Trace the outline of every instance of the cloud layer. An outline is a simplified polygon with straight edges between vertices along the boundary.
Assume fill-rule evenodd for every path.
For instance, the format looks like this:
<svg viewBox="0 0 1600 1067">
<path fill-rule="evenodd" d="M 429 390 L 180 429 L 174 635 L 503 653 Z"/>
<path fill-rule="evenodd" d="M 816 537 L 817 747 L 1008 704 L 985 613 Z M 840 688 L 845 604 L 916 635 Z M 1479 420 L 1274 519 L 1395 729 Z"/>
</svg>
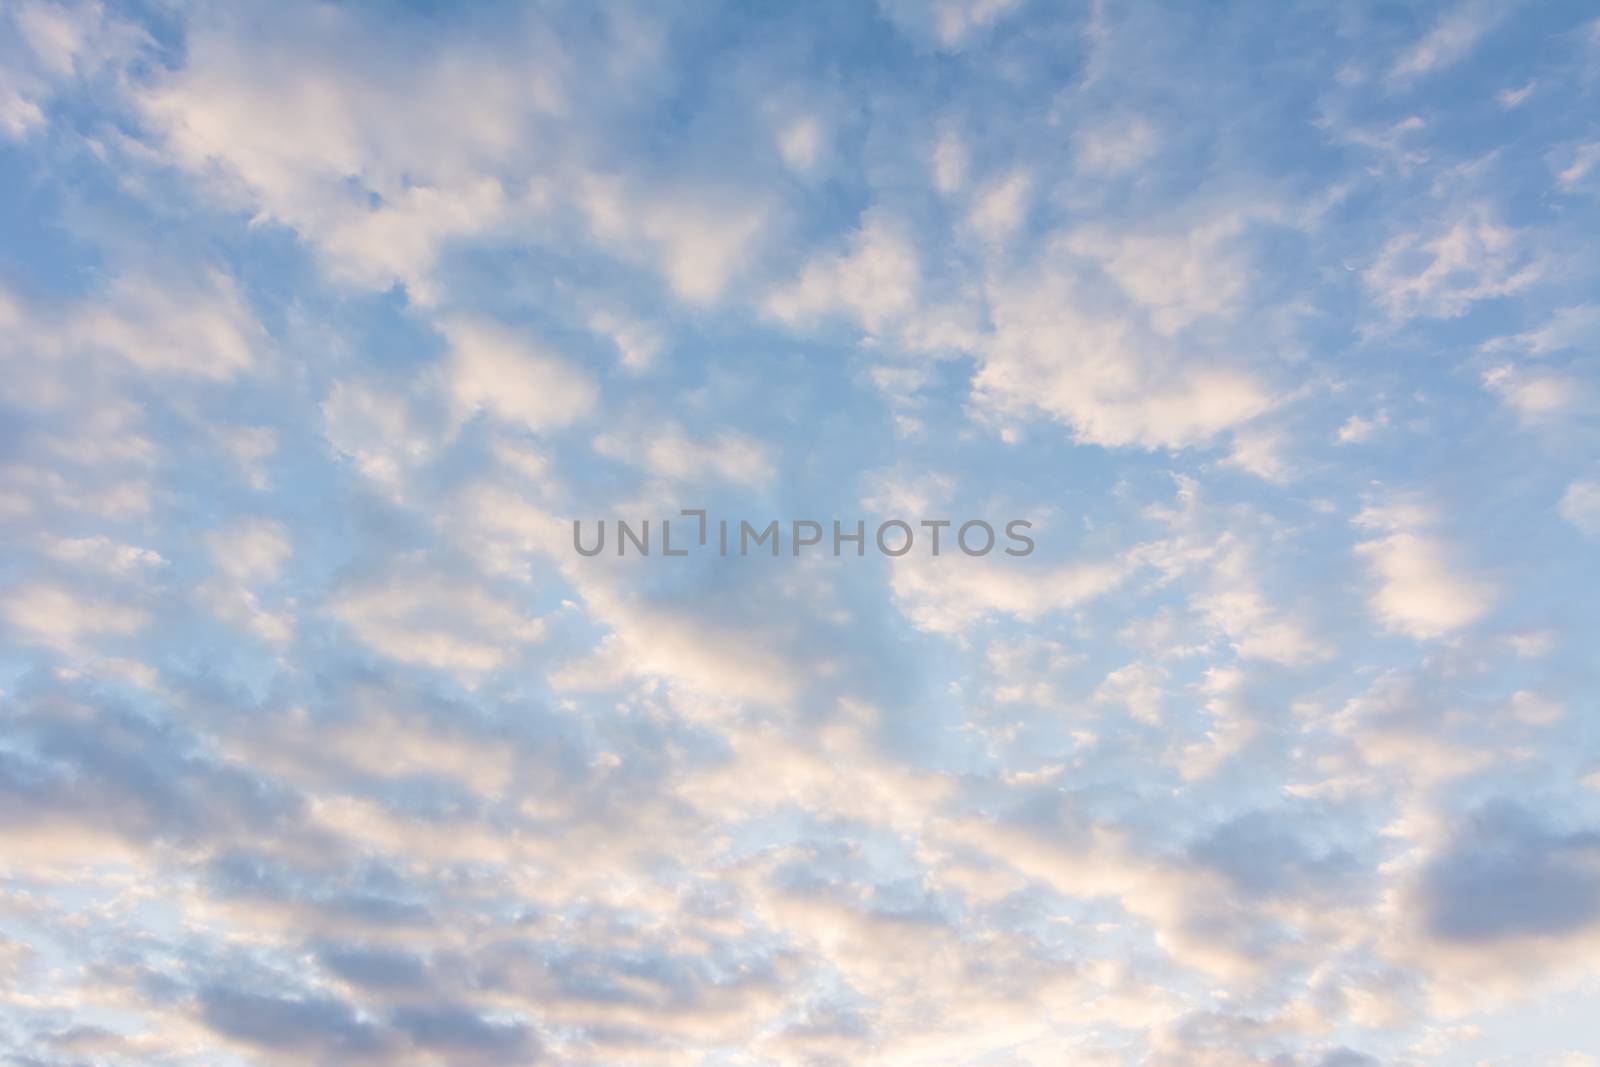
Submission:
<svg viewBox="0 0 1600 1067">
<path fill-rule="evenodd" d="M 1600 471 L 1595 146 L 1600 26 L 1581 5 L 1164 5 L 951 0 L 778 7 L 129 5 L 20 0 L 0 13 L 0 734 L 0 1051 L 26 1064 L 1109 1065 L 1588 1064 L 1600 934 L 1600 735 L 1595 714 Z M 588 557 L 572 551 L 570 520 L 674 518 L 686 507 L 737 520 L 1031 520 L 1033 555 Z"/>
</svg>

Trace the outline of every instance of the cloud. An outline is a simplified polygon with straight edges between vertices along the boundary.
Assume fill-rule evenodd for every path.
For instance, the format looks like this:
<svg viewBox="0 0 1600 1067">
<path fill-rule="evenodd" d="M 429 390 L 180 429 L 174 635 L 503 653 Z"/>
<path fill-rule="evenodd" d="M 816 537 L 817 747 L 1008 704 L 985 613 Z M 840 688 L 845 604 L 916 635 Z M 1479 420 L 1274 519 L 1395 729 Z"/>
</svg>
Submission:
<svg viewBox="0 0 1600 1067">
<path fill-rule="evenodd" d="M 582 180 L 575 197 L 597 241 L 631 258 L 643 260 L 663 273 L 673 293 L 694 306 L 714 304 L 755 253 L 755 244 L 768 225 L 768 207 L 733 190 L 685 189 L 637 188 L 622 179 L 607 175 L 589 175 Z"/>
<path fill-rule="evenodd" d="M 962 139 L 955 131 L 947 129 L 941 133 L 933 147 L 932 156 L 933 183 L 938 191 L 948 196 L 957 192 L 965 185 L 969 163 L 967 150 Z"/>
<path fill-rule="evenodd" d="M 997 287 L 990 295 L 995 334 L 983 343 L 980 367 L 972 382 L 976 401 L 999 414 L 1041 412 L 1070 426 L 1079 442 L 1109 446 L 1136 445 L 1148 448 L 1179 448 L 1200 445 L 1270 409 L 1275 403 L 1269 388 L 1253 373 L 1224 361 L 1190 361 L 1180 358 L 1174 346 L 1127 321 L 1083 308 L 1071 276 L 1044 266 L 1042 273 Z"/>
<path fill-rule="evenodd" d="M 1490 802 L 1467 815 L 1452 831 L 1445 845 L 1424 864 L 1415 887 L 1424 937 L 1435 949 L 1473 961 L 1475 967 L 1507 969 L 1524 974 L 1537 958 L 1578 960 L 1583 941 L 1600 929 L 1600 833 L 1590 830 L 1561 830 L 1512 801 Z"/>
<path fill-rule="evenodd" d="M 95 697 L 67 688 L 64 692 L 20 694 L 8 727 L 10 748 L 0 766 L 0 790 L 6 797 L 2 833 L 10 850 L 35 856 L 44 872 L 55 861 L 67 861 L 82 870 L 113 857 L 138 864 L 142 852 L 160 841 L 183 842 L 195 848 L 246 829 L 269 833 L 282 822 L 292 822 L 297 806 L 291 794 L 243 766 L 222 757 L 182 725 L 165 716 L 151 716 L 104 692 Z"/>
<path fill-rule="evenodd" d="M 292 551 L 287 531 L 281 522 L 263 519 L 240 519 L 207 536 L 208 546 L 219 571 L 237 582 L 271 581 L 280 574 Z"/>
<path fill-rule="evenodd" d="M 61 586 L 36 581 L 9 589 L 3 611 L 8 624 L 27 639 L 69 654 L 80 654 L 87 650 L 88 640 L 101 635 L 117 636 L 132 634 L 145 626 L 150 618 L 148 612 L 136 606 L 101 596 L 83 595 Z"/>
<path fill-rule="evenodd" d="M 1600 163 L 1600 142 L 1590 142 L 1578 146 L 1571 152 L 1570 160 L 1557 174 L 1557 182 L 1565 189 L 1578 189 L 1584 180 Z"/>
<path fill-rule="evenodd" d="M 443 370 L 457 422 L 467 420 L 480 411 L 537 433 L 563 427 L 586 416 L 597 401 L 597 389 L 590 377 L 537 342 L 512 329 L 481 319 L 455 318 L 442 325 L 450 346 L 450 356 Z"/>
<path fill-rule="evenodd" d="M 880 334 L 916 309 L 920 286 L 920 265 L 915 248 L 898 228 L 882 216 L 869 216 L 852 236 L 849 252 L 820 256 L 809 263 L 794 283 L 771 294 L 765 303 L 768 312 L 789 324 L 801 324 L 810 319 L 832 313 L 847 313 L 871 334 Z"/>
<path fill-rule="evenodd" d="M 1584 346 L 1600 339 L 1600 305 L 1582 304 L 1564 308 L 1558 311 L 1543 325 L 1533 330 L 1518 334 L 1495 338 L 1484 345 L 1485 350 L 1520 349 L 1528 355 L 1536 358 Z"/>
<path fill-rule="evenodd" d="M 257 587 L 273 583 L 280 576 L 293 551 L 287 531 L 281 523 L 272 520 L 241 518 L 208 535 L 206 541 L 219 576 L 218 580 L 201 585 L 197 591 L 201 600 L 222 620 L 252 630 L 264 640 L 276 645 L 286 644 L 293 635 L 295 623 L 291 600 L 284 610 L 272 611 L 261 608 Z"/>
<path fill-rule="evenodd" d="M 98 4 L 64 4 L 37 0 L 10 5 L 4 15 L 9 25 L 0 68 L 0 133 L 18 141 L 44 128 L 49 123 L 48 109 L 79 82 L 96 78 L 145 50 L 150 40 L 139 28 Z"/>
<path fill-rule="evenodd" d="M 284 1054 L 308 1054 L 320 1057 L 349 1057 L 358 1060 L 375 1059 L 392 1050 L 392 1044 L 375 1024 L 361 1018 L 354 1008 L 330 996 L 292 997 L 266 995 L 250 990 L 219 986 L 203 990 L 199 999 L 200 1017 L 207 1028 L 247 1049 L 259 1050 L 274 1058 Z"/>
<path fill-rule="evenodd" d="M 647 323 L 640 322 L 616 311 L 601 310 L 592 313 L 587 324 L 592 331 L 611 340 L 617 349 L 624 367 L 636 372 L 644 371 L 652 367 L 666 343 L 657 330 Z"/>
<path fill-rule="evenodd" d="M 1461 569 L 1455 560 L 1453 550 L 1444 540 L 1426 530 L 1427 518 L 1415 508 L 1404 506 L 1396 508 L 1369 508 L 1356 519 L 1357 526 L 1386 532 L 1381 536 L 1357 544 L 1354 552 L 1368 564 L 1377 584 L 1369 602 L 1373 614 L 1387 628 L 1418 639 L 1440 638 L 1469 626 L 1484 617 L 1496 601 L 1497 592 L 1492 584 Z"/>
<path fill-rule="evenodd" d="M 1002 242 L 1016 232 L 1026 218 L 1033 181 L 1031 175 L 1024 170 L 1018 170 L 994 180 L 976 194 L 967 221 L 985 240 L 997 243 Z"/>
<path fill-rule="evenodd" d="M 83 538 L 54 538 L 43 546 L 45 553 L 56 560 L 78 567 L 111 575 L 124 577 L 138 574 L 148 569 L 165 565 L 167 561 L 154 551 L 136 546 L 114 542 L 103 535 Z"/>
<path fill-rule="evenodd" d="M 1314 636 L 1299 613 L 1274 604 L 1264 591 L 1257 575 L 1259 560 L 1243 546 L 1224 542 L 1212 569 L 1214 580 L 1213 588 L 1193 599 L 1194 606 L 1229 637 L 1242 657 L 1286 664 L 1303 664 L 1331 657 L 1332 649 Z"/>
<path fill-rule="evenodd" d="M 1561 517 L 1588 536 L 1600 538 L 1600 481 L 1588 480 L 1576 480 L 1568 485 L 1557 507 Z"/>
<path fill-rule="evenodd" d="M 1429 231 L 1416 230 L 1395 235 L 1384 245 L 1376 261 L 1362 276 L 1373 296 L 1391 320 L 1401 321 L 1420 316 L 1451 318 L 1462 316 L 1478 301 L 1508 296 L 1526 290 L 1540 275 L 1544 266 L 1528 251 L 1524 236 L 1498 220 L 1490 207 L 1480 204 L 1459 210 Z"/>
<path fill-rule="evenodd" d="M 816 165 L 825 145 L 823 126 L 815 116 L 803 115 L 796 118 L 785 127 L 779 138 L 779 149 L 784 160 L 791 168 L 802 173 L 811 171 Z"/>
<path fill-rule="evenodd" d="M 746 607 L 725 617 L 704 610 L 701 604 L 630 594 L 617 573 L 588 567 L 573 574 L 579 581 L 579 591 L 593 618 L 611 631 L 590 654 L 562 665 L 552 676 L 552 685 L 562 690 L 607 690 L 629 679 L 665 679 L 682 691 L 732 703 L 787 704 L 802 688 L 805 670 L 785 646 L 782 627 L 771 625 L 774 617 L 756 606 L 771 607 L 771 602 L 752 597 Z"/>
<path fill-rule="evenodd" d="M 776 476 L 769 448 L 750 435 L 733 431 L 722 431 L 711 436 L 709 440 L 696 440 L 678 426 L 668 424 L 644 433 L 610 433 L 598 439 L 595 446 L 601 454 L 634 463 L 663 478 L 694 484 L 720 481 L 755 486 L 766 484 Z"/>
<path fill-rule="evenodd" d="M 891 587 L 899 607 L 918 628 L 948 635 L 962 634 L 991 617 L 1009 616 L 1028 623 L 1055 612 L 1069 612 L 1120 587 L 1141 563 L 1141 553 L 1135 549 L 1104 559 L 1083 561 L 1051 567 L 1018 567 L 1013 561 L 971 557 L 947 552 L 937 557 L 914 552 L 893 563 Z"/>
<path fill-rule="evenodd" d="M 437 444 L 437 434 L 424 425 L 405 394 L 378 384 L 346 380 L 335 384 L 321 406 L 323 434 L 336 455 L 349 459 L 363 475 L 395 495 L 401 493 L 411 473 L 431 456 Z M 469 383 L 467 396 L 473 396 Z"/>
<path fill-rule="evenodd" d="M 1486 34 L 1491 31 L 1499 20 L 1500 13 L 1481 5 L 1467 4 L 1443 15 L 1423 37 L 1401 53 L 1390 68 L 1387 77 L 1391 86 L 1403 86 L 1417 79 L 1450 67 L 1469 56 Z"/>
<path fill-rule="evenodd" d="M 1336 442 L 1340 445 L 1365 443 L 1387 425 L 1388 419 L 1386 412 L 1380 411 L 1371 418 L 1354 413 L 1341 424 L 1336 434 Z"/>
<path fill-rule="evenodd" d="M 882 212 L 872 211 L 865 215 L 842 251 L 815 253 L 794 280 L 770 290 L 763 302 L 765 313 L 791 328 L 814 334 L 834 320 L 851 321 L 864 332 L 863 345 L 883 352 L 884 358 L 939 356 L 973 348 L 978 344 L 974 310 L 966 294 L 937 279 L 925 278 L 921 255 L 907 225 Z M 898 368 L 892 364 L 881 372 L 892 376 Z"/>
<path fill-rule="evenodd" d="M 1142 116 L 1131 115 L 1104 122 L 1079 133 L 1078 157 L 1082 165 L 1093 170 L 1114 174 L 1121 174 L 1136 170 L 1151 160 L 1160 149 L 1162 137 L 1156 126 Z"/>
<path fill-rule="evenodd" d="M 1294 468 L 1285 454 L 1288 449 L 1287 436 L 1280 431 L 1263 430 L 1257 431 L 1243 430 L 1236 433 L 1228 463 L 1269 482 L 1282 483 L 1291 480 L 1294 475 Z"/>
<path fill-rule="evenodd" d="M 130 372 L 157 376 L 172 375 L 215 381 L 226 380 L 260 367 L 268 347 L 268 338 L 230 276 L 216 269 L 188 278 L 163 280 L 128 273 L 113 280 L 104 292 L 62 308 L 27 306 L 8 300 L 10 325 L 17 331 L 14 342 L 29 347 L 38 358 L 57 361 L 110 359 Z"/>
<path fill-rule="evenodd" d="M 398 282 L 412 286 L 422 298 L 433 295 L 432 268 L 444 242 L 501 224 L 516 208 L 499 177 L 519 168 L 530 128 L 566 108 L 566 66 L 537 27 L 523 23 L 513 37 L 517 49 L 540 60 L 515 72 L 495 45 L 468 37 L 455 40 L 456 47 L 433 51 L 398 27 L 386 34 L 349 11 L 294 4 L 273 19 L 244 25 L 242 12 L 214 12 L 188 26 L 184 64 L 153 77 L 137 96 L 138 107 L 167 157 L 221 201 L 290 227 L 319 249 L 335 276 L 380 290 Z"/>
<path fill-rule="evenodd" d="M 333 599 L 329 607 L 333 617 L 350 627 L 356 638 L 371 649 L 400 663 L 458 673 L 468 680 L 502 666 L 524 643 L 539 641 L 545 633 L 544 622 L 486 590 L 448 580 L 444 575 L 421 568 L 406 567 L 404 582 L 376 578 L 350 584 Z"/>
<path fill-rule="evenodd" d="M 1485 372 L 1482 378 L 1486 387 L 1500 396 L 1523 424 L 1531 426 L 1549 425 L 1571 415 L 1593 410 L 1597 403 L 1586 383 L 1562 372 L 1539 368 L 1521 368 L 1503 365 Z"/>
<path fill-rule="evenodd" d="M 985 30 L 998 23 L 1019 6 L 1019 0 L 941 0 L 929 5 L 908 4 L 902 0 L 879 0 L 881 7 L 895 24 L 915 39 L 930 42 L 947 51 L 958 51 L 970 44 Z"/>
<path fill-rule="evenodd" d="M 953 2 L 839 6 L 826 18 L 712 8 L 208 7 L 21 1 L 0 12 L 0 138 L 7 144 L 0 300 L 0 845 L 6 854 L 0 1057 L 31 1062 L 671 1065 L 756 1059 L 780 1067 L 986 1062 L 1311 1067 L 1559 1056 L 1582 1043 L 1582 981 L 1600 943 L 1587 662 L 1595 621 L 1573 602 L 1600 527 L 1592 452 L 1593 263 L 1591 16 L 1542 11 L 1535 33 L 1475 4 L 1397 20 L 1371 11 Z M 926 557 L 581 558 L 570 517 L 660 518 L 700 504 L 725 514 L 1033 517 L 1036 554 Z"/>
<path fill-rule="evenodd" d="M 1252 224 L 1270 220 L 1278 213 L 1268 205 L 1231 210 L 1224 210 L 1187 226 L 1185 232 L 1177 235 L 1149 232 L 1119 233 L 1100 226 L 1089 226 L 1072 233 L 1065 242 L 1066 249 L 1096 261 L 1136 304 L 1148 309 L 1154 329 L 1168 337 L 1202 317 L 1224 315 L 1238 308 L 1250 288 L 1251 270 L 1239 240 Z"/>
</svg>

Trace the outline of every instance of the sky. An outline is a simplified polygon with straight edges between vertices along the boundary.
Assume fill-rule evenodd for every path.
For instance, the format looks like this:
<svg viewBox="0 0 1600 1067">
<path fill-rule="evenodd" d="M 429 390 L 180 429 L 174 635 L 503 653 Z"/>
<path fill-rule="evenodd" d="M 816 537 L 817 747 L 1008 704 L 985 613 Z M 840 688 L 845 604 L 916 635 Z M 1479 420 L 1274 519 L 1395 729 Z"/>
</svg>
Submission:
<svg viewBox="0 0 1600 1067">
<path fill-rule="evenodd" d="M 1600 216 L 1600 14 L 1590 2 L 1180 3 L 951 0 L 779 4 L 1 2 L 0 20 L 0 1054 L 27 1067 L 550 1064 L 577 1067 L 1595 1067 L 1600 1061 Z M 1028 521 L 1030 554 L 961 552 L 790 551 L 792 522 Z M 574 552 L 572 521 L 694 524 L 681 510 L 786 530 L 780 554 Z"/>
</svg>

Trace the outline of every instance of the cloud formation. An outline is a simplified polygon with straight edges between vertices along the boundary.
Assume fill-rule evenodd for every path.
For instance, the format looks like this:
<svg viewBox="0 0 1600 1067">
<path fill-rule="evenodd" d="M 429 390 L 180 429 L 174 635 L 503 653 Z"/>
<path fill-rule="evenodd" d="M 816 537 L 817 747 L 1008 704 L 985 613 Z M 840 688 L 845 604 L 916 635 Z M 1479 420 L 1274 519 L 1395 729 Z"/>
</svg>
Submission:
<svg viewBox="0 0 1600 1067">
<path fill-rule="evenodd" d="M 165 5 L 19 0 L 0 21 L 0 850 L 0 1053 L 22 1064 L 768 1065 L 1057 1064 L 1333 1067 L 1589 1062 L 1600 913 L 1600 743 L 1593 728 L 1597 474 L 1595 114 L 1600 24 L 1570 5 L 1054 5 L 985 0 L 780 7 Z M 682 507 L 736 520 L 1029 520 L 1032 554 L 578 555 L 571 520 L 679 518 Z"/>
</svg>

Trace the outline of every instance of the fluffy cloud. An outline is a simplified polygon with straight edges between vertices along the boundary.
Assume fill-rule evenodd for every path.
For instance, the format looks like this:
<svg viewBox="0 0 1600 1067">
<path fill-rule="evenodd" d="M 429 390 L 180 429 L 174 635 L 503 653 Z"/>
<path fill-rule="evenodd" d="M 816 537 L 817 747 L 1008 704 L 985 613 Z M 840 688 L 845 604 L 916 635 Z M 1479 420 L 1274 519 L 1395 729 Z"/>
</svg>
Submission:
<svg viewBox="0 0 1600 1067">
<path fill-rule="evenodd" d="M 459 672 L 468 679 L 497 667 L 514 654 L 521 643 L 538 640 L 544 635 L 544 623 L 519 611 L 515 605 L 483 589 L 450 582 L 444 576 L 424 570 L 407 568 L 404 581 L 371 580 L 355 584 L 338 595 L 329 606 L 333 616 L 351 628 L 358 640 L 375 651 L 401 663 Z"/>
<path fill-rule="evenodd" d="M 1564 519 L 1591 537 L 1600 537 L 1600 482 L 1589 480 L 1577 480 L 1568 485 L 1559 503 L 1559 512 Z"/>
<path fill-rule="evenodd" d="M 1600 504 L 1592 458 L 1593 256 L 1594 26 L 1556 9 L 1515 21 L 1475 4 L 1419 13 L 1097 3 L 1078 10 L 983 0 L 798 12 L 638 7 L 376 11 L 298 3 L 198 9 L 26 0 L 0 12 L 3 241 L 0 245 L 0 787 L 1 1053 L 22 1063 L 700 1064 L 1357 1065 L 1563 1061 L 1592 1031 L 1582 999 L 1599 930 L 1587 590 Z M 580 557 L 571 519 L 666 518 L 702 504 L 718 516 L 1033 519 L 1032 556 Z"/>
<path fill-rule="evenodd" d="M 456 419 L 465 420 L 480 411 L 536 432 L 558 428 L 584 417 L 596 401 L 596 388 L 588 376 L 542 346 L 511 329 L 476 319 L 455 319 L 444 326 L 452 350 L 444 372 Z"/>
<path fill-rule="evenodd" d="M 1356 553 L 1367 562 L 1377 583 L 1369 604 L 1375 616 L 1386 627 L 1419 639 L 1437 638 L 1457 631 L 1481 619 L 1496 602 L 1495 586 L 1460 567 L 1449 544 L 1429 530 L 1427 514 L 1408 504 L 1385 508 L 1369 508 L 1358 517 L 1357 525 L 1383 534 L 1355 546 Z"/>
<path fill-rule="evenodd" d="M 1523 236 L 1500 220 L 1491 209 L 1479 203 L 1438 221 L 1431 230 L 1413 230 L 1391 237 L 1364 276 L 1374 298 L 1393 321 L 1422 316 L 1449 318 L 1462 316 L 1478 301 L 1515 294 L 1529 287 L 1544 268 L 1530 253 Z"/>
<path fill-rule="evenodd" d="M 140 630 L 149 620 L 148 613 L 136 606 L 96 596 L 86 596 L 56 585 L 32 583 L 8 591 L 4 614 L 11 628 L 25 638 L 66 653 L 80 653 L 86 650 L 85 642 L 91 637 L 128 634 Z"/>
<path fill-rule="evenodd" d="M 1416 79 L 1444 69 L 1463 60 L 1494 27 L 1499 14 L 1489 5 L 1466 4 L 1441 16 L 1437 22 L 1422 38 L 1406 49 L 1397 57 L 1387 76 L 1391 84 L 1402 86 Z"/>
<path fill-rule="evenodd" d="M 1275 401 L 1269 388 L 1250 370 L 1221 363 L 1193 363 L 1180 359 L 1170 343 L 1151 337 L 1126 320 L 1085 310 L 1074 296 L 1079 286 L 1067 275 L 1049 272 L 999 288 L 990 298 L 996 333 L 985 345 L 980 369 L 973 382 L 978 401 L 1002 413 L 1040 411 L 1069 425 L 1078 441 L 1109 446 L 1181 447 L 1199 444 L 1270 409 Z"/>
</svg>

